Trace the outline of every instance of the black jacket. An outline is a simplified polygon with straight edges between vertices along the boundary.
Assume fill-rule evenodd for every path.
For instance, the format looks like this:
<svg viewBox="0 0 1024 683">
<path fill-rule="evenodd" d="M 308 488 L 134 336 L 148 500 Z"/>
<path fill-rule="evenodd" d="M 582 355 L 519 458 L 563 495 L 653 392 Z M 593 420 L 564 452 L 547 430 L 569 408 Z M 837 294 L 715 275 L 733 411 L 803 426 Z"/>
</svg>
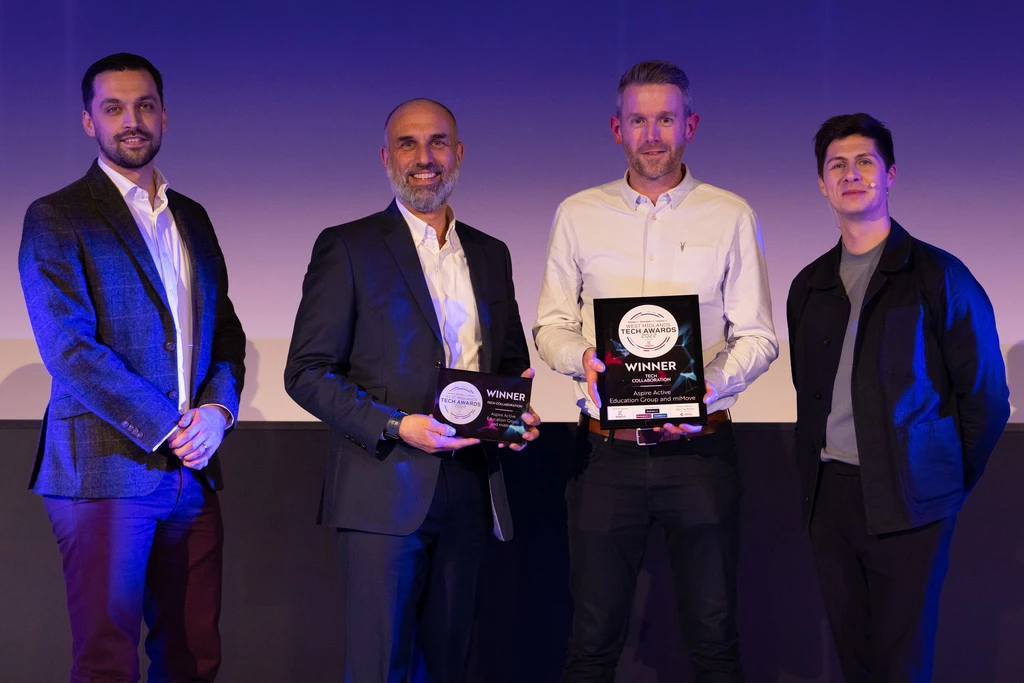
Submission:
<svg viewBox="0 0 1024 683">
<path fill-rule="evenodd" d="M 394 201 L 385 211 L 322 232 L 315 245 L 305 279 L 285 371 L 285 388 L 295 402 L 329 425 L 329 454 L 321 507 L 321 524 L 382 534 L 407 535 L 419 527 L 428 512 L 437 483 L 440 459 L 401 442 L 379 440 L 395 408 L 408 413 L 431 414 L 437 379 L 436 368 L 444 364 L 445 355 L 438 321 L 409 226 Z M 483 338 L 478 361 L 482 371 L 516 376 L 529 367 L 529 351 L 522 328 L 513 287 L 511 259 L 506 244 L 458 221 L 455 227 L 465 253 Z M 512 538 L 512 523 L 496 447 L 486 444 L 492 511 L 501 540 Z"/>
<path fill-rule="evenodd" d="M 983 289 L 962 262 L 946 252 L 913 238 L 893 220 L 890 234 L 867 289 L 857 331 L 853 361 L 852 400 L 868 531 L 874 534 L 911 529 L 955 513 L 978 480 L 1009 416 L 1008 392 L 992 307 Z M 839 274 L 841 243 L 802 270 L 791 284 L 787 309 L 793 378 L 797 393 L 797 462 L 802 482 L 804 525 L 810 522 L 837 368 L 851 307 Z"/>
</svg>

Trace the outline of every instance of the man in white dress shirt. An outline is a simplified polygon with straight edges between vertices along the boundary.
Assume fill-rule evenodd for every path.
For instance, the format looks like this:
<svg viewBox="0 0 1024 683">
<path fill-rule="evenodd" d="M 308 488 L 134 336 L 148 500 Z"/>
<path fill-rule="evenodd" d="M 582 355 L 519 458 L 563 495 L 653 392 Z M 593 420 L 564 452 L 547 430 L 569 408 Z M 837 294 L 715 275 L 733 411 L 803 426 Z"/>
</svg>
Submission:
<svg viewBox="0 0 1024 683">
<path fill-rule="evenodd" d="M 297 403 L 329 425 L 330 445 L 320 512 L 320 523 L 336 528 L 345 594 L 346 679 L 360 683 L 386 683 L 409 680 L 450 683 L 464 680 L 480 562 L 489 531 L 504 541 L 512 536 L 512 524 L 497 450 L 454 435 L 454 430 L 431 417 L 440 366 L 530 377 L 529 354 L 515 299 L 510 256 L 505 244 L 457 220 L 447 201 L 456 183 L 464 150 L 452 112 L 437 102 L 418 98 L 401 104 L 388 117 L 381 157 L 396 197 L 386 210 L 322 232 L 315 245 L 304 283 L 285 371 L 286 390 Z M 527 414 L 527 442 L 538 436 L 536 415 Z"/>
<path fill-rule="evenodd" d="M 667 61 L 647 61 L 632 66 L 619 81 L 617 113 L 611 117 L 611 133 L 624 150 L 629 168 L 623 178 L 570 196 L 558 207 L 552 228 L 534 335 L 541 357 L 557 371 L 572 377 L 581 413 L 573 464 L 567 488 L 574 618 L 564 673 L 564 681 L 611 681 L 624 644 L 636 582 L 651 525 L 657 521 L 664 532 L 674 579 L 679 623 L 698 681 L 743 681 L 735 608 L 740 486 L 735 442 L 728 411 L 739 395 L 778 356 L 759 222 L 748 204 L 738 196 L 695 179 L 681 157 L 693 138 L 700 117 L 692 110 L 688 79 L 682 70 Z M 679 295 L 699 295 L 708 424 L 703 427 L 667 424 L 646 430 L 600 430 L 597 378 L 605 366 L 596 358 L 593 302 L 595 298 Z"/>
<path fill-rule="evenodd" d="M 218 621 L 220 612 L 223 528 L 216 491 L 222 486 L 217 450 L 237 414 L 244 372 L 245 338 L 228 296 L 224 260 L 208 216 L 199 204 L 173 190 L 154 164 L 167 125 L 161 74 L 143 57 L 121 53 L 99 60 L 88 69 L 82 81 L 84 131 L 97 140 L 100 155 L 83 179 L 30 205 L 26 215 L 18 263 L 26 304 L 42 360 L 54 379 L 30 487 L 42 496 L 62 557 L 73 643 L 72 682 L 139 681 L 138 644 L 143 617 L 149 627 L 145 648 L 150 658 L 149 681 L 213 681 L 221 659 Z"/>
</svg>

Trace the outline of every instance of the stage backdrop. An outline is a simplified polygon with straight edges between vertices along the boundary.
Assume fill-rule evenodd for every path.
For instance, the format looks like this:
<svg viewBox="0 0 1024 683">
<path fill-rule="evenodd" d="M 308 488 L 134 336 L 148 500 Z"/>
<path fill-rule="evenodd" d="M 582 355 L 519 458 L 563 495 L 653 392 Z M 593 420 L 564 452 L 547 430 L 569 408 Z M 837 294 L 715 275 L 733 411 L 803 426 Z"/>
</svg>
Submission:
<svg viewBox="0 0 1024 683">
<path fill-rule="evenodd" d="M 300 420 L 310 418 L 286 398 L 280 377 L 310 246 L 321 229 L 382 209 L 392 198 L 379 158 L 385 115 L 400 101 L 417 95 L 439 99 L 456 112 L 466 149 L 463 173 L 452 202 L 459 218 L 508 242 L 513 256 L 522 321 L 532 326 L 551 217 L 564 196 L 623 175 L 625 162 L 608 129 L 619 75 L 636 60 L 664 57 L 681 65 L 691 77 L 700 124 L 685 159 L 696 177 L 741 194 L 756 208 L 763 229 L 782 355 L 733 411 L 741 421 L 786 422 L 795 418 L 783 309 L 789 282 L 801 267 L 834 244 L 839 235 L 818 189 L 811 140 L 818 125 L 830 115 L 866 111 L 888 123 L 895 135 L 898 179 L 891 197 L 892 212 L 911 232 L 958 255 L 977 275 L 994 302 L 1016 406 L 1024 401 L 1024 237 L 1020 163 L 1024 156 L 1024 54 L 1019 37 L 1024 13 L 1017 2 L 888 3 L 884 8 L 825 0 L 648 4 L 614 1 L 480 3 L 190 1 L 145 5 L 76 0 L 0 0 L 0 419 L 37 419 L 45 406 L 49 383 L 33 344 L 17 277 L 16 258 L 24 212 L 30 201 L 77 180 L 95 157 L 95 143 L 82 132 L 79 84 L 84 69 L 97 58 L 120 50 L 144 54 L 163 71 L 169 126 L 158 162 L 174 187 L 205 204 L 216 225 L 229 267 L 233 299 L 251 342 L 242 420 Z M 535 406 L 549 422 L 574 419 L 569 381 L 543 369 L 538 374 Z"/>
</svg>

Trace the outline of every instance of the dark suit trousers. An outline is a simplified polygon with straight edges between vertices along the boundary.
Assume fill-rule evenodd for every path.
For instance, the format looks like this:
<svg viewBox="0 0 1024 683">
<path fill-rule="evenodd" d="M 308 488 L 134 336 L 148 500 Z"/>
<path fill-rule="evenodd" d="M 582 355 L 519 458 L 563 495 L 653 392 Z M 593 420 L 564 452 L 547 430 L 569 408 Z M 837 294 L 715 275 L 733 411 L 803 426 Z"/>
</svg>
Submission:
<svg viewBox="0 0 1024 683">
<path fill-rule="evenodd" d="M 888 683 L 923 683 L 931 680 L 940 591 L 947 571 L 950 546 L 956 519 L 955 515 L 909 531 L 875 535 L 868 534 L 859 467 L 830 461 L 823 466 L 810 529 L 810 540 L 823 599 L 846 682 L 884 681 Z"/>
<path fill-rule="evenodd" d="M 431 505 L 421 526 L 408 536 L 393 536 L 339 528 L 337 538 L 346 598 L 346 682 L 355 683 L 459 683 L 465 678 L 480 564 L 492 525 L 483 449 L 473 446 L 458 453 L 458 460 L 443 460 Z"/>
<path fill-rule="evenodd" d="M 657 521 L 664 532 L 673 579 L 680 626 L 698 682 L 743 681 L 736 618 L 736 582 L 738 555 L 740 486 L 734 437 L 730 427 L 718 433 L 654 446 L 640 446 L 578 430 L 576 450 L 567 488 L 568 519 L 574 616 L 563 680 L 570 683 L 614 680 L 616 667 L 625 642 L 637 580 L 652 524 Z"/>
<path fill-rule="evenodd" d="M 143 617 L 149 629 L 144 648 L 151 661 L 148 676 L 150 683 L 213 681 L 220 664 L 221 651 L 218 624 L 220 611 L 223 529 L 218 499 L 193 470 L 182 468 L 166 473 L 155 491 L 145 496 L 115 499 L 43 498 L 62 555 L 73 644 L 72 683 L 122 683 L 139 681 L 138 643 Z"/>
</svg>

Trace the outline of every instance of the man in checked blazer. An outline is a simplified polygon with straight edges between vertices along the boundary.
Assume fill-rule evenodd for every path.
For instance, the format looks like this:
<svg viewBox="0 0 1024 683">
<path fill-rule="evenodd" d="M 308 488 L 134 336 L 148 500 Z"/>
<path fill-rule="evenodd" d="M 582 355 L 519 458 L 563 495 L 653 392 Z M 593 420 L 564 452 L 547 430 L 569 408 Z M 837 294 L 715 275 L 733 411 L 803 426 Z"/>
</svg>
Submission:
<svg viewBox="0 0 1024 683">
<path fill-rule="evenodd" d="M 457 220 L 447 202 L 457 180 L 463 149 L 453 114 L 437 101 L 419 99 L 400 104 L 387 119 L 382 159 L 397 198 L 384 211 L 320 233 L 305 278 L 285 373 L 285 385 L 292 399 L 330 426 L 329 456 L 321 503 L 321 523 L 336 527 L 346 598 L 346 680 L 356 683 L 387 683 L 410 680 L 453 683 L 463 680 L 473 617 L 477 575 L 489 530 L 505 541 L 513 533 L 497 449 L 483 448 L 476 439 L 455 438 L 453 429 L 431 418 L 439 366 L 530 377 L 529 354 L 515 298 L 509 252 L 505 244 Z M 538 436 L 536 415 L 526 414 L 527 442 Z"/>
<path fill-rule="evenodd" d="M 213 681 L 220 663 L 219 618 L 223 530 L 216 492 L 221 486 L 217 447 L 236 418 L 243 379 L 245 338 L 228 296 L 225 263 L 209 219 L 202 206 L 170 189 L 154 163 L 167 123 L 160 74 L 148 61 L 135 55 L 116 54 L 92 64 L 82 81 L 84 129 L 99 142 L 99 157 L 82 179 L 32 204 L 26 214 L 19 263 L 25 299 L 42 360 L 54 379 L 30 485 L 42 497 L 62 556 L 73 642 L 72 681 L 139 681 L 138 643 L 143 616 L 148 627 L 149 681 Z"/>
</svg>

